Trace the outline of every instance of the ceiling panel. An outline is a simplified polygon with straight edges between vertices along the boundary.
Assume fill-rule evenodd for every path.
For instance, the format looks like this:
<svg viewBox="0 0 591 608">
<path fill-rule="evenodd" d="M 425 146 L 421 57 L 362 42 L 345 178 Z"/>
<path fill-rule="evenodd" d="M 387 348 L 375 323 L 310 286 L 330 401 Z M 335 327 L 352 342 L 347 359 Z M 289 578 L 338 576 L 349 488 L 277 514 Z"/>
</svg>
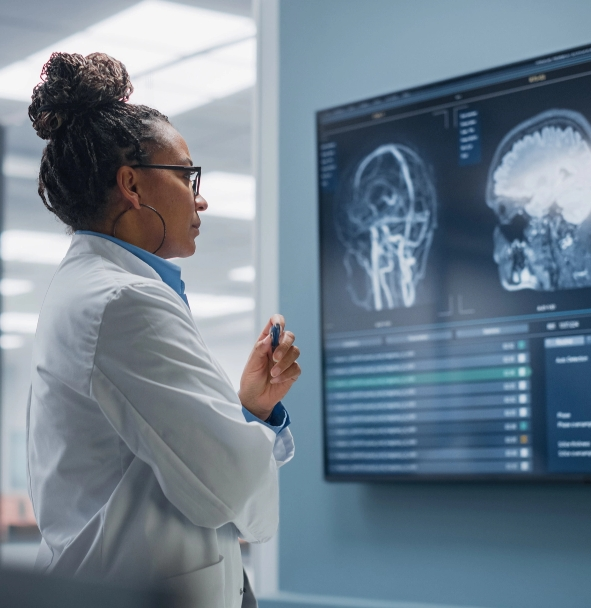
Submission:
<svg viewBox="0 0 591 608">
<path fill-rule="evenodd" d="M 251 122 L 253 90 L 249 89 L 172 118 L 172 123 L 187 141 L 193 158 L 205 171 L 223 171 L 248 174 L 252 173 L 251 160 Z"/>
<path fill-rule="evenodd" d="M 1 0 L 0 5 L 0 67 L 3 67 L 93 24 L 137 3 L 137 0 L 100 0 L 100 2 L 83 2 L 75 0 Z M 176 0 L 183 4 L 249 16 L 252 12 L 250 0 Z"/>
<path fill-rule="evenodd" d="M 99 21 L 136 3 L 138 0 L 102 0 L 98 2 L 81 2 L 77 0 L 20 0 L 16 3 L 12 0 L 1 0 L 0 5 L 0 67 L 3 67 Z"/>
</svg>

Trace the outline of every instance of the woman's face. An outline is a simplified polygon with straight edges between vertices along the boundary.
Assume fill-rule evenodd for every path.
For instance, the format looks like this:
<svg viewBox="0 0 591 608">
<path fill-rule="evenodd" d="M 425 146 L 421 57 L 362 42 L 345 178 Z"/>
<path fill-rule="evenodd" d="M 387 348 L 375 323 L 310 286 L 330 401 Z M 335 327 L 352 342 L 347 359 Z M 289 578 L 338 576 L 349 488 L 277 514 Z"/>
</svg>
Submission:
<svg viewBox="0 0 591 608">
<path fill-rule="evenodd" d="M 161 214 L 166 226 L 166 238 L 161 248 L 156 252 L 161 258 L 190 257 L 195 251 L 195 239 L 199 234 L 200 219 L 198 212 L 205 211 L 208 206 L 207 201 L 201 196 L 195 197 L 188 173 L 178 170 L 147 168 L 137 168 L 137 192 L 143 205 L 151 206 Z M 150 164 L 180 165 L 191 166 L 195 164 L 192 160 L 185 139 L 168 123 L 161 123 L 156 127 L 159 144 L 150 155 Z M 155 233 L 155 242 L 159 243 L 163 233 L 162 223 L 152 211 L 142 207 L 141 212 L 149 221 L 150 231 Z"/>
</svg>

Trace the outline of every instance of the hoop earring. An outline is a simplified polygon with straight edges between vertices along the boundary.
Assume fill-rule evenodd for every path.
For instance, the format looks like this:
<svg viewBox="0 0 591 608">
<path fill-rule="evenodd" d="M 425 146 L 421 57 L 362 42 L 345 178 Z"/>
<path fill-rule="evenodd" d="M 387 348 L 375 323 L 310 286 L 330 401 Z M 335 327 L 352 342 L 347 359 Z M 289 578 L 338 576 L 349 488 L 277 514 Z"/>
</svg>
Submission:
<svg viewBox="0 0 591 608">
<path fill-rule="evenodd" d="M 165 222 L 162 216 L 154 207 L 140 203 L 140 207 L 144 207 L 149 209 L 155 213 L 159 218 L 162 224 L 163 228 L 163 236 L 161 241 L 158 247 L 151 253 L 154 254 L 161 248 L 164 243 L 166 236 L 166 227 Z M 131 210 L 132 208 L 127 209 L 117 216 L 113 225 L 112 236 L 116 239 L 116 227 L 118 223 L 124 214 Z"/>
</svg>

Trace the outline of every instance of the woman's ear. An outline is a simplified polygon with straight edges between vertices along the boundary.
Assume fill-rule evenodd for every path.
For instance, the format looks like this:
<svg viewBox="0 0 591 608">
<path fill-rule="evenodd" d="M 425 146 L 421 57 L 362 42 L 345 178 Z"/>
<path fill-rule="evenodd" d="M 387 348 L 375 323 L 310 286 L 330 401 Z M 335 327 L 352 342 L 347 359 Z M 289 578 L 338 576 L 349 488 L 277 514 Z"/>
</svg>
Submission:
<svg viewBox="0 0 591 608">
<path fill-rule="evenodd" d="M 140 174 L 131 167 L 124 165 L 118 169 L 116 178 L 117 180 L 117 189 L 122 197 L 135 208 L 139 210 L 140 208 L 140 198 L 137 192 L 137 182 Z"/>
</svg>

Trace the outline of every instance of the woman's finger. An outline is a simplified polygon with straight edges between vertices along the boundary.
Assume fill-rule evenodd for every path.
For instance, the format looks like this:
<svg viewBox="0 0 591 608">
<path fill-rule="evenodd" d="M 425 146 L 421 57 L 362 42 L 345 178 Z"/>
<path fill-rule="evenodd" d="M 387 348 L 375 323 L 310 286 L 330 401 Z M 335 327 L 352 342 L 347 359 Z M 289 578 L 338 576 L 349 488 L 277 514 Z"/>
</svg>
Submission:
<svg viewBox="0 0 591 608">
<path fill-rule="evenodd" d="M 281 361 L 292 346 L 295 340 L 295 335 L 290 331 L 284 331 L 280 338 L 279 344 L 273 353 L 273 361 L 277 362 Z"/>
<path fill-rule="evenodd" d="M 293 345 L 287 351 L 283 357 L 271 368 L 270 373 L 271 376 L 274 377 L 278 376 L 291 366 L 298 358 L 300 355 L 300 350 L 297 346 Z"/>
<path fill-rule="evenodd" d="M 301 369 L 298 363 L 294 362 L 285 370 L 278 376 L 272 378 L 270 381 L 271 384 L 277 384 L 286 382 L 290 381 L 294 383 L 301 374 Z"/>
</svg>

